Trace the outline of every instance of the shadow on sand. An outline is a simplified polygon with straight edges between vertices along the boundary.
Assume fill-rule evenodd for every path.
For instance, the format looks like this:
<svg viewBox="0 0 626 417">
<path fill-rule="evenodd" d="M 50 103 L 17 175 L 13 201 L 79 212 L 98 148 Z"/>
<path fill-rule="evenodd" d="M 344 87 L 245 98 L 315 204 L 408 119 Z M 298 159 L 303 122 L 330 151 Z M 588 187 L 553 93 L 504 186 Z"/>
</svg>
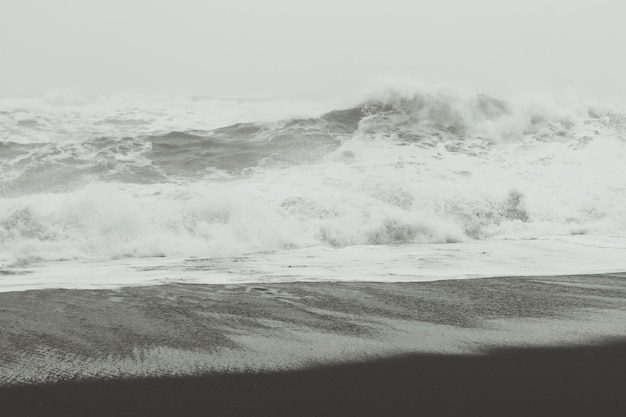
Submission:
<svg viewBox="0 0 626 417">
<path fill-rule="evenodd" d="M 164 416 L 173 417 L 196 416 L 403 416 L 552 416 L 626 416 L 626 340 L 593 346 L 565 348 L 502 349 L 478 356 L 414 355 L 356 364 L 337 365 L 291 372 L 230 374 L 205 376 L 83 382 L 63 382 L 51 385 L 6 387 L 0 388 L 0 415 L 9 417 L 26 416 L 90 416 Z"/>
</svg>

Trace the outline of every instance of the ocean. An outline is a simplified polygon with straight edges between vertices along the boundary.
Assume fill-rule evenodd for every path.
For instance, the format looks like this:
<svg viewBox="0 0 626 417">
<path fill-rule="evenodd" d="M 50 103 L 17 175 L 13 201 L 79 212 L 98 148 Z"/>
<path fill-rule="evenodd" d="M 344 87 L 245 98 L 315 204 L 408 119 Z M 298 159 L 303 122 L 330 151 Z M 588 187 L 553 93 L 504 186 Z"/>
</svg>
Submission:
<svg viewBox="0 0 626 417">
<path fill-rule="evenodd" d="M 570 274 L 626 271 L 626 113 L 621 105 L 541 97 L 506 99 L 445 89 L 384 88 L 351 101 L 314 98 L 154 96 L 126 95 L 87 97 L 60 92 L 29 98 L 0 98 L 0 292 L 44 288 L 108 288 L 176 282 L 217 283 L 315 281 L 410 281 L 497 276 Z"/>
</svg>

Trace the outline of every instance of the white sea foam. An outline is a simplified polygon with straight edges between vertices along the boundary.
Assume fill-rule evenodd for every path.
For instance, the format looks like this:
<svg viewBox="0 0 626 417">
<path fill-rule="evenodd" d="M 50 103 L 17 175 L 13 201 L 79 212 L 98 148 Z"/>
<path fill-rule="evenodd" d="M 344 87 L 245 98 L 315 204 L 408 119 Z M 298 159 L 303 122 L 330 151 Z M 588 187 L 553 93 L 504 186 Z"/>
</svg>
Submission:
<svg viewBox="0 0 626 417">
<path fill-rule="evenodd" d="M 3 276 L 0 280 L 0 292 L 19 291 L 47 288 L 89 289 L 114 288 L 133 286 L 160 285 L 170 283 L 229 284 L 269 283 L 303 281 L 313 282 L 320 281 L 418 282 L 437 280 L 508 276 L 535 276 L 598 273 L 616 273 L 626 270 L 626 239 L 614 240 L 611 248 L 591 246 L 577 241 L 563 242 L 557 238 L 540 240 L 476 241 L 453 244 L 413 244 L 382 246 L 353 246 L 344 248 L 312 247 L 303 249 L 254 254 L 241 257 L 205 258 L 131 258 L 105 261 L 95 259 L 38 264 L 14 269 L 14 274 Z M 626 278 L 626 274 L 615 275 Z"/>
</svg>

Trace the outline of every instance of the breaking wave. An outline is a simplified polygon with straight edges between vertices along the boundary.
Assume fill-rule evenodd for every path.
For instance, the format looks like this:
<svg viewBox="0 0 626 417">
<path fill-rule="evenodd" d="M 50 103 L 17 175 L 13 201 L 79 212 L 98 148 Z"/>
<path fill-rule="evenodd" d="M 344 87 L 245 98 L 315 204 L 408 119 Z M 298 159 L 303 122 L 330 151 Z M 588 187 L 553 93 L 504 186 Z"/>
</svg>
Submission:
<svg viewBox="0 0 626 417">
<path fill-rule="evenodd" d="M 448 91 L 406 92 L 391 90 L 369 97 L 354 106 L 320 115 L 253 122 L 226 101 L 210 100 L 210 107 L 230 114 L 204 115 L 212 120 L 203 127 L 201 109 L 207 110 L 207 100 L 168 103 L 171 113 L 135 102 L 94 108 L 94 102 L 70 101 L 47 97 L 43 104 L 3 102 L 0 111 L 0 262 L 8 263 L 90 257 L 187 256 L 217 256 L 311 246 L 385 245 L 412 242 L 458 242 L 473 239 L 528 239 L 549 236 L 585 235 L 626 236 L 626 175 L 626 114 L 598 106 L 559 106 L 542 102 L 508 102 L 484 95 L 464 95 Z M 242 100 L 237 106 L 270 106 L 264 102 Z"/>
</svg>

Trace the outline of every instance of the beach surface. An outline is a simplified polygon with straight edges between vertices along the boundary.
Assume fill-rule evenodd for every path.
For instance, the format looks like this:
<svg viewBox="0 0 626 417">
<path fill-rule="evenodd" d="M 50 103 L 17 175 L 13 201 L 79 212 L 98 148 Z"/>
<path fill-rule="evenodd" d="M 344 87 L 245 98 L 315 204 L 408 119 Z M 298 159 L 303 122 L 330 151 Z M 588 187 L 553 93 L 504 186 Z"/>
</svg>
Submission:
<svg viewBox="0 0 626 417">
<path fill-rule="evenodd" d="M 74 290 L 54 289 L 1 293 L 0 298 L 0 405 L 3 415 L 368 415 L 413 415 L 420 411 L 433 415 L 527 415 L 626 415 L 626 273 L 544 277 L 512 277 L 406 283 L 338 282 L 212 285 L 174 284 L 105 290 Z"/>
</svg>

